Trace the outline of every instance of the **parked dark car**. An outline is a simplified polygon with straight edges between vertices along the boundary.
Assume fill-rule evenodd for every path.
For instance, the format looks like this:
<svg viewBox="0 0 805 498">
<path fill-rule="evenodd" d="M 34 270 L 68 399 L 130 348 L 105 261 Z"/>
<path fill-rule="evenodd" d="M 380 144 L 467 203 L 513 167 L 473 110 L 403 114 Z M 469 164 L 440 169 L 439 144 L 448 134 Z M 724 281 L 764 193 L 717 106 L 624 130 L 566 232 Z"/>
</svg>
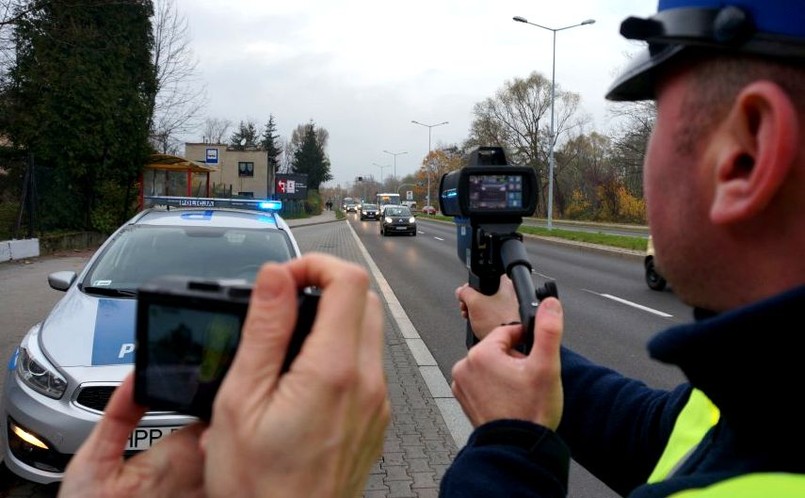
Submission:
<svg viewBox="0 0 805 498">
<path fill-rule="evenodd" d="M 399 205 L 387 205 L 384 208 L 380 226 L 380 234 L 384 236 L 392 234 L 408 234 L 413 236 L 417 235 L 416 219 L 408 207 Z"/>
<path fill-rule="evenodd" d="M 364 220 L 369 219 L 376 220 L 380 219 L 379 208 L 376 204 L 363 204 L 360 213 L 360 220 Z"/>
</svg>

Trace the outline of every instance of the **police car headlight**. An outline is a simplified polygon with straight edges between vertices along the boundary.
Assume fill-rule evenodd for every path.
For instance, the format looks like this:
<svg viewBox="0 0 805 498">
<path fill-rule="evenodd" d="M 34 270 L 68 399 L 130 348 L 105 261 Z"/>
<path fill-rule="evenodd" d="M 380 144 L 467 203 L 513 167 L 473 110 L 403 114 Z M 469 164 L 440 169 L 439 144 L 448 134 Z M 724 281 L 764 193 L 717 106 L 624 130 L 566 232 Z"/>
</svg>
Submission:
<svg viewBox="0 0 805 498">
<path fill-rule="evenodd" d="M 36 391 L 44 395 L 54 399 L 58 399 L 62 397 L 66 389 L 67 383 L 60 375 L 44 366 L 42 362 L 35 360 L 27 348 L 21 347 L 19 353 L 16 363 L 16 372 L 20 379 L 27 385 Z"/>
<path fill-rule="evenodd" d="M 408 222 L 412 224 L 415 223 L 416 219 L 416 218 L 412 216 L 412 217 L 409 218 Z"/>
<path fill-rule="evenodd" d="M 388 217 L 385 217 L 384 219 L 385 223 L 390 224 L 393 222 L 392 218 Z"/>
</svg>

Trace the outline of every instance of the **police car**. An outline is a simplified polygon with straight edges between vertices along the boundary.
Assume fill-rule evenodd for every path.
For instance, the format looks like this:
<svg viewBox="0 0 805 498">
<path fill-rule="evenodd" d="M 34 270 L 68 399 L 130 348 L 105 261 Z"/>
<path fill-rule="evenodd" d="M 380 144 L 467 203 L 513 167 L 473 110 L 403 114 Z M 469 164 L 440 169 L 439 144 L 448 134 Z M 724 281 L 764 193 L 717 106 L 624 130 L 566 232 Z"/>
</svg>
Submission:
<svg viewBox="0 0 805 498">
<path fill-rule="evenodd" d="M 286 222 L 274 211 L 282 206 L 276 201 L 265 205 L 258 201 L 248 206 L 241 200 L 238 208 L 218 206 L 220 199 L 191 199 L 172 204 L 197 207 L 171 207 L 149 208 L 139 213 L 113 233 L 91 258 L 80 274 L 68 270 L 48 275 L 49 286 L 66 293 L 49 313 L 29 330 L 8 361 L 0 414 L 0 450 L 3 462 L 14 473 L 27 480 L 42 483 L 61 481 L 67 464 L 99 420 L 112 392 L 132 369 L 135 351 L 136 291 L 140 285 L 153 277 L 171 274 L 213 279 L 242 279 L 253 282 L 261 265 L 268 261 L 285 261 L 300 256 L 300 250 Z M 149 412 L 130 436 L 126 448 L 132 453 L 144 450 L 175 430 L 196 419 L 171 412 Z M 263 211 L 245 208 L 268 208 Z"/>
</svg>

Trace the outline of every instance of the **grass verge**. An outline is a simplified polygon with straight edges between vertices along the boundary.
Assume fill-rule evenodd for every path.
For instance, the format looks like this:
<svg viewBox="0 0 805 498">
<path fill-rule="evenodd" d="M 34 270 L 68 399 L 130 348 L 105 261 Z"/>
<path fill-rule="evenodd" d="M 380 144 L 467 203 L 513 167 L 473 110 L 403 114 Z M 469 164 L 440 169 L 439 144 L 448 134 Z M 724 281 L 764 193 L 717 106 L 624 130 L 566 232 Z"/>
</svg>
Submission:
<svg viewBox="0 0 805 498">
<path fill-rule="evenodd" d="M 593 232 L 559 229 L 555 228 L 551 229 L 521 225 L 517 231 L 521 233 L 542 237 L 551 237 L 580 242 L 645 252 L 647 248 L 647 238 L 638 236 L 628 236 L 608 234 L 600 232 Z M 432 219 L 446 222 L 453 223 L 453 218 L 440 215 L 420 215 L 418 215 L 426 219 Z"/>
</svg>

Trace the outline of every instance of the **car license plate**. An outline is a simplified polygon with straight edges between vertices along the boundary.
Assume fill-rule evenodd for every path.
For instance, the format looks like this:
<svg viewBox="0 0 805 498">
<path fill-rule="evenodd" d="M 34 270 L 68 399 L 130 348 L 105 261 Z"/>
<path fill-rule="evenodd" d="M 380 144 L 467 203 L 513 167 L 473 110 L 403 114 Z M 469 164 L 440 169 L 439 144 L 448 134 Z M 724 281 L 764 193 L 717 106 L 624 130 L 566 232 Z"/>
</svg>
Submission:
<svg viewBox="0 0 805 498">
<path fill-rule="evenodd" d="M 408 228 L 406 227 L 399 226 L 395 228 L 398 230 L 405 230 Z"/>
<path fill-rule="evenodd" d="M 146 450 L 155 444 L 161 439 L 182 428 L 182 426 L 170 426 L 168 427 L 138 427 L 129 436 L 126 447 L 126 451 L 133 451 Z"/>
</svg>

